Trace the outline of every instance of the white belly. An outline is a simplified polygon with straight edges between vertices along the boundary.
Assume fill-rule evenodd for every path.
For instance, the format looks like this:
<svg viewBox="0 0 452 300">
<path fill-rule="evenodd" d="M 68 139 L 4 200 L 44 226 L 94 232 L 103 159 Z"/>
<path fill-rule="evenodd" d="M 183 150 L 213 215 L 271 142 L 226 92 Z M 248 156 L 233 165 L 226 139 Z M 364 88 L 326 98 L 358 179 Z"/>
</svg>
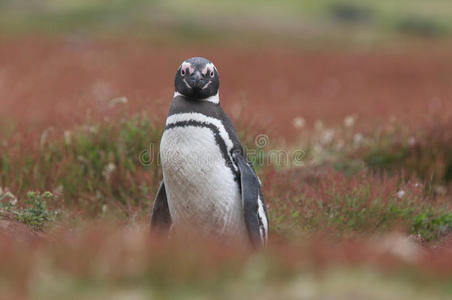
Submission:
<svg viewBox="0 0 452 300">
<path fill-rule="evenodd" d="M 161 140 L 160 151 L 164 181 L 167 193 L 169 210 L 177 233 L 178 228 L 187 229 L 193 228 L 207 235 L 223 237 L 245 238 L 247 234 L 242 210 L 241 199 L 238 183 L 234 179 L 233 172 L 226 165 L 219 146 L 216 144 L 214 135 L 210 128 L 203 127 L 187 126 L 185 127 L 176 127 L 165 130 Z"/>
</svg>

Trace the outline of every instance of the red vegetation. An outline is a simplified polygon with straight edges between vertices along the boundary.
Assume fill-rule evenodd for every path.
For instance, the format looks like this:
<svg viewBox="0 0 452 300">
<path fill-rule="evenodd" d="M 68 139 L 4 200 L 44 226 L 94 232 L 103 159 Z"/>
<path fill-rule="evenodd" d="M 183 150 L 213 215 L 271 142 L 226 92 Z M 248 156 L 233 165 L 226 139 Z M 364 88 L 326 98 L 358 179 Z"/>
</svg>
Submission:
<svg viewBox="0 0 452 300">
<path fill-rule="evenodd" d="M 220 70 L 222 103 L 233 117 L 255 119 L 263 123 L 271 123 L 277 132 L 288 138 L 293 138 L 297 134 L 292 124 L 293 117 L 301 116 L 311 124 L 316 120 L 341 121 L 345 116 L 353 113 L 370 122 L 391 116 L 406 117 L 422 117 L 426 111 L 443 111 L 451 109 L 452 81 L 452 52 L 445 49 L 425 48 L 394 51 L 385 50 L 381 53 L 344 51 L 279 49 L 204 48 L 159 46 L 136 40 L 97 41 L 86 39 L 51 40 L 37 38 L 2 40 L 0 46 L 0 117 L 17 120 L 20 125 L 36 127 L 42 129 L 48 126 L 70 126 L 81 117 L 85 117 L 87 106 L 92 109 L 91 114 L 104 116 L 107 112 L 109 101 L 117 96 L 126 96 L 129 100 L 131 110 L 138 111 L 145 109 L 159 115 L 164 119 L 173 91 L 173 75 L 180 62 L 189 56 L 204 56 L 213 60 Z"/>
<path fill-rule="evenodd" d="M 192 239 L 165 242 L 151 239 L 146 227 L 111 226 L 107 223 L 86 224 L 86 229 L 75 230 L 63 228 L 47 235 L 27 242 L 0 233 L 0 265 L 3 273 L 14 286 L 8 286 L 7 292 L 16 291 L 16 299 L 27 296 L 34 284 L 43 276 L 55 272 L 74 278 L 83 278 L 87 280 L 113 280 L 117 282 L 126 281 L 131 278 L 149 278 L 150 282 L 156 281 L 165 285 L 233 278 L 245 272 L 249 262 L 256 257 L 243 249 L 239 249 Z M 417 272 L 412 276 L 422 280 L 443 280 L 452 276 L 452 252 L 450 248 L 426 249 L 400 235 L 393 234 L 363 240 L 345 239 L 339 242 L 320 235 L 313 236 L 298 243 L 273 242 L 264 253 L 266 270 L 280 275 L 308 271 L 321 272 L 339 266 L 367 266 L 385 272 L 409 271 L 416 267 Z"/>
</svg>

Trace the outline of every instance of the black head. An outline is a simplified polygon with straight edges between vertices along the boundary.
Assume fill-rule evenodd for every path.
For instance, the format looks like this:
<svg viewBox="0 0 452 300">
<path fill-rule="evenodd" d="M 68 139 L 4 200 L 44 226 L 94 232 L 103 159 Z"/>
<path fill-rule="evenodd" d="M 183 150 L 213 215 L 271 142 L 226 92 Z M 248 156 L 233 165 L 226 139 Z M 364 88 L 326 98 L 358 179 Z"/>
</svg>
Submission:
<svg viewBox="0 0 452 300">
<path fill-rule="evenodd" d="M 194 57 L 184 61 L 178 69 L 175 78 L 175 91 L 190 98 L 203 99 L 216 95 L 218 93 L 219 85 L 219 78 L 217 70 L 213 63 L 206 59 L 201 57 Z"/>
</svg>

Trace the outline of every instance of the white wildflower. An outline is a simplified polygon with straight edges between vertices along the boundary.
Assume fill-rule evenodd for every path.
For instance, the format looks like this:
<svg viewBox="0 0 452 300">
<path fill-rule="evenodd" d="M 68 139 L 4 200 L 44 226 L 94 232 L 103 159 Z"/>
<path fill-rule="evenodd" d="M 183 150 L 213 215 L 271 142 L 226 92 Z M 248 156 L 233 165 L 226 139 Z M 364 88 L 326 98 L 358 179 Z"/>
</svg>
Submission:
<svg viewBox="0 0 452 300">
<path fill-rule="evenodd" d="M 350 116 L 346 116 L 344 120 L 344 126 L 348 128 L 349 128 L 353 127 L 356 121 L 356 116 L 352 115 L 348 115 Z"/>
<path fill-rule="evenodd" d="M 16 205 L 18 201 L 16 197 L 15 196 L 11 194 L 13 197 L 10 201 L 10 204 L 14 206 Z"/>
<path fill-rule="evenodd" d="M 127 104 L 128 102 L 128 98 L 124 96 L 120 97 L 118 97 L 111 100 L 110 99 L 109 105 L 110 107 L 114 107 L 119 104 Z"/>
<path fill-rule="evenodd" d="M 363 134 L 359 133 L 356 133 L 353 137 L 353 141 L 355 145 L 360 145 L 362 142 L 364 138 Z"/>
<path fill-rule="evenodd" d="M 85 125 L 84 128 L 87 132 L 94 134 L 96 134 L 98 132 L 98 128 L 95 126 L 89 126 Z"/>
<path fill-rule="evenodd" d="M 40 140 L 40 147 L 43 148 L 47 142 L 48 137 L 50 133 L 54 130 L 53 127 L 48 127 L 50 128 L 45 129 L 42 134 Z"/>
<path fill-rule="evenodd" d="M 324 150 L 323 149 L 322 145 L 321 145 L 317 143 L 313 146 L 312 150 L 315 154 L 320 153 Z"/>
<path fill-rule="evenodd" d="M 328 129 L 324 131 L 322 136 L 321 139 L 322 144 L 329 144 L 333 141 L 334 137 L 334 130 L 332 129 Z"/>
<path fill-rule="evenodd" d="M 306 123 L 305 119 L 301 117 L 295 117 L 292 122 L 293 125 L 296 129 L 300 129 L 304 127 Z"/>
<path fill-rule="evenodd" d="M 65 130 L 64 133 L 64 141 L 66 145 L 70 145 L 72 141 L 72 132 L 68 130 Z"/>
<path fill-rule="evenodd" d="M 406 192 L 403 190 L 401 190 L 396 193 L 396 194 L 399 199 L 401 199 L 405 196 Z"/>
<path fill-rule="evenodd" d="M 107 181 L 110 180 L 112 174 L 116 169 L 116 165 L 113 163 L 108 163 L 105 167 L 103 171 L 103 174 Z"/>
</svg>

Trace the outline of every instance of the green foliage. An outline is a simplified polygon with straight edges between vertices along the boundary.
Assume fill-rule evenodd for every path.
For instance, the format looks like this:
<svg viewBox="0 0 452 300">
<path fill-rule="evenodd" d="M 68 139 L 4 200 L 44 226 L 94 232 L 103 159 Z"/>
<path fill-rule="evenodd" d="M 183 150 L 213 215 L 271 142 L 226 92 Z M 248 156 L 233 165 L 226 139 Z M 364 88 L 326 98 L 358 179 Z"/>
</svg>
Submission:
<svg viewBox="0 0 452 300">
<path fill-rule="evenodd" d="M 405 129 L 404 131 L 391 129 L 387 129 L 381 133 L 379 138 L 375 139 L 373 143 L 361 148 L 357 152 L 364 160 L 368 167 L 388 171 L 398 171 L 403 170 L 416 175 L 425 180 L 431 181 L 434 183 L 446 183 L 450 181 L 452 177 L 452 138 L 449 133 L 452 124 L 450 120 L 442 120 L 440 118 L 430 121 L 424 128 L 418 129 Z"/>
<path fill-rule="evenodd" d="M 12 196 L 13 200 L 6 203 L 0 202 L 0 210 L 3 214 L 12 215 L 14 219 L 29 226 L 35 230 L 42 230 L 47 224 L 47 223 L 55 221 L 58 214 L 58 211 L 49 210 L 46 203 L 53 200 L 54 196 L 49 192 L 40 193 L 34 192 L 28 192 L 26 201 L 25 202 L 25 206 L 18 206 L 18 201 Z M 0 201 L 7 197 L 11 198 L 12 194 L 8 193 L 4 193 L 3 195 L 0 195 Z"/>
<path fill-rule="evenodd" d="M 410 17 L 399 18 L 395 23 L 395 28 L 399 31 L 403 33 L 421 36 L 425 36 L 432 37 L 442 35 L 447 33 L 447 27 L 443 24 L 434 19 L 417 16 L 408 16 Z"/>
<path fill-rule="evenodd" d="M 381 168 L 385 169 L 394 168 L 398 164 L 403 164 L 404 160 L 408 157 L 409 153 L 408 148 L 396 149 L 380 149 L 376 148 L 378 149 L 373 149 L 368 153 L 364 159 L 367 165 L 372 168 Z"/>
<path fill-rule="evenodd" d="M 351 126 L 340 126 L 333 128 L 324 128 L 323 125 L 309 136 L 303 138 L 298 148 L 305 149 L 308 154 L 305 160 L 308 164 L 333 166 L 338 170 L 350 175 L 367 168 L 373 171 L 394 174 L 403 172 L 409 175 L 414 175 L 429 183 L 442 185 L 447 184 L 452 180 L 452 135 L 449 134 L 452 127 L 452 119 L 447 116 L 436 115 L 430 117 L 421 124 L 411 127 L 405 124 L 393 121 L 383 124 L 367 132 L 360 132 L 354 124 L 356 117 L 350 116 L 343 121 L 350 121 Z"/>
<path fill-rule="evenodd" d="M 399 123 L 391 122 L 368 133 L 357 132 L 355 126 L 356 117 L 350 116 L 344 120 L 344 127 L 325 128 L 323 124 L 317 125 L 315 131 L 309 136 L 302 137 L 299 149 L 306 149 L 308 155 L 304 161 L 306 167 L 282 171 L 277 168 L 267 171 L 264 187 L 271 186 L 265 190 L 264 194 L 271 207 L 269 211 L 273 228 L 277 232 L 296 236 L 305 231 L 336 231 L 340 234 L 347 232 L 382 232 L 398 229 L 417 234 L 427 241 L 437 241 L 451 232 L 450 225 L 451 206 L 443 201 L 433 201 L 435 197 L 447 195 L 447 188 L 452 168 L 452 142 L 450 133 L 451 123 L 447 117 L 437 116 L 414 129 Z"/>
<path fill-rule="evenodd" d="M 397 176 L 383 177 L 362 171 L 352 175 L 347 175 L 331 169 L 318 170 L 310 174 L 309 167 L 276 175 L 271 182 L 271 187 L 263 192 L 270 205 L 270 217 L 273 230 L 296 237 L 305 232 L 319 231 L 336 232 L 340 235 L 347 233 L 367 233 L 386 232 L 396 229 L 400 229 L 420 235 L 425 241 L 437 241 L 451 232 L 451 209 L 447 203 L 439 203 L 433 204 L 430 197 L 425 191 L 423 184 Z"/>
<path fill-rule="evenodd" d="M 121 208 L 126 214 L 128 205 L 142 205 L 146 202 L 160 179 L 160 169 L 158 165 L 158 147 L 162 130 L 153 124 L 151 120 L 142 114 L 113 121 L 105 121 L 79 127 L 66 132 L 47 131 L 42 134 L 38 145 L 29 141 L 21 141 L 18 148 L 5 146 L 0 157 L 0 186 L 7 186 L 21 197 L 29 190 L 37 189 L 54 191 L 62 196 L 67 205 L 80 205 L 85 208 L 87 213 L 98 213 L 105 203 Z"/>
<path fill-rule="evenodd" d="M 343 22 L 360 24 L 361 23 L 366 23 L 370 22 L 373 16 L 373 12 L 371 8 L 353 3 L 343 2 L 345 3 L 335 3 L 331 4 L 330 9 L 331 14 L 334 19 Z"/>
<path fill-rule="evenodd" d="M 418 214 L 414 219 L 412 227 L 412 232 L 421 236 L 427 241 L 438 240 L 442 237 L 448 234 L 452 233 L 452 212 L 440 212 L 436 213 L 429 211 Z"/>
</svg>

